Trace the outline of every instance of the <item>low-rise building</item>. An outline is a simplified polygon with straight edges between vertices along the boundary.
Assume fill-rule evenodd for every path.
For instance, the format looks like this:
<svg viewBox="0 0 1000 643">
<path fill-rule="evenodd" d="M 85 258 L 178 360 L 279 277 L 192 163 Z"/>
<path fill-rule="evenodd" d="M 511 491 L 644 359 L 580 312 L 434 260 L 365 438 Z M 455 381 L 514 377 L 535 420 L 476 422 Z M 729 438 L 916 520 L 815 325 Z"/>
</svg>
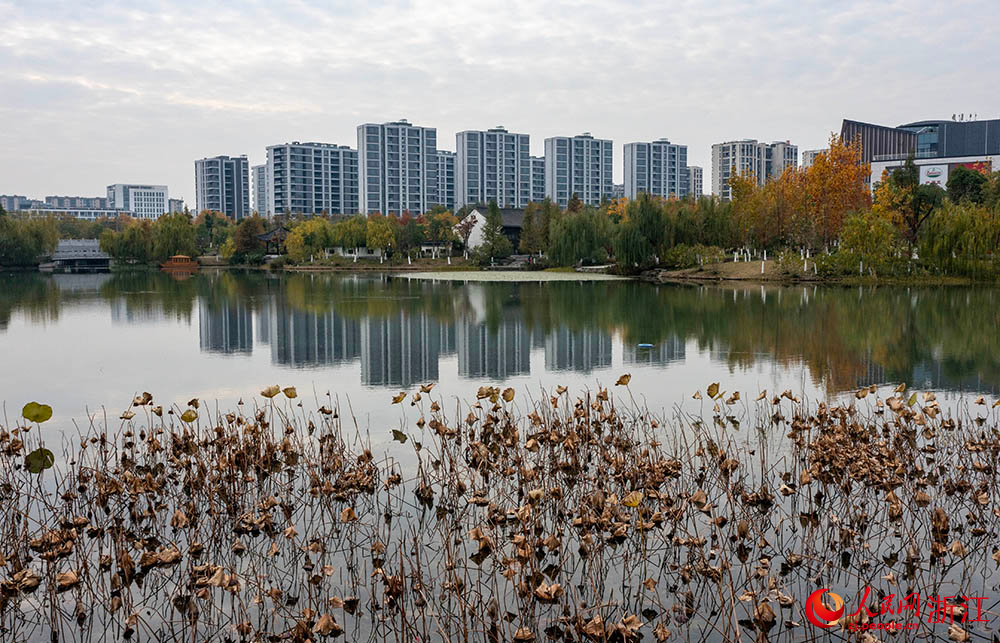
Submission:
<svg viewBox="0 0 1000 643">
<path fill-rule="evenodd" d="M 108 186 L 107 191 L 108 205 L 113 209 L 127 211 L 133 218 L 142 219 L 157 219 L 169 210 L 169 194 L 167 185 L 125 184 L 113 184 Z"/>
</svg>

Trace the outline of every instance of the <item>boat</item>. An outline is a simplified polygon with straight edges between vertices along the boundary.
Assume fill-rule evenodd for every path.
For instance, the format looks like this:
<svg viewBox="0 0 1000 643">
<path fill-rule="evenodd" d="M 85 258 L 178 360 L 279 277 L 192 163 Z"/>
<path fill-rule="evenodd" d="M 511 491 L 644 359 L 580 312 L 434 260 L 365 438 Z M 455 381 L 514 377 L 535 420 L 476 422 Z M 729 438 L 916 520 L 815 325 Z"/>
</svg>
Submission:
<svg viewBox="0 0 1000 643">
<path fill-rule="evenodd" d="M 166 271 L 177 272 L 194 272 L 198 270 L 199 266 L 198 262 L 186 255 L 174 255 L 161 264 L 161 269 Z"/>
<path fill-rule="evenodd" d="M 637 348 L 644 349 L 650 349 L 654 347 L 654 345 L 650 343 L 639 343 Z"/>
</svg>

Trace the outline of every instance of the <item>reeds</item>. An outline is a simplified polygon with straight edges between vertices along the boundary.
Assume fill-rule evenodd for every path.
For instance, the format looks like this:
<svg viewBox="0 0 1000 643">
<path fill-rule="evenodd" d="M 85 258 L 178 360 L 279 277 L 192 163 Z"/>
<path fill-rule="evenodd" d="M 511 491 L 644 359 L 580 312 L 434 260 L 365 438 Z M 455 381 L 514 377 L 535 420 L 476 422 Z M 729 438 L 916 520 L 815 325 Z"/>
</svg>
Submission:
<svg viewBox="0 0 1000 643">
<path fill-rule="evenodd" d="M 51 468 L 25 467 L 26 456 L 48 440 L 38 420 L 0 430 L 0 610 L 2 640 L 163 640 L 304 641 L 343 635 L 349 640 L 433 641 L 656 640 L 792 640 L 821 634 L 803 618 L 802 602 L 817 587 L 839 587 L 853 612 L 859 591 L 870 586 L 869 608 L 876 613 L 888 594 L 948 595 L 961 616 L 963 597 L 991 595 L 999 562 L 996 469 L 1000 447 L 996 411 L 980 398 L 941 408 L 933 397 L 865 389 L 837 404 L 805 404 L 790 392 L 753 401 L 709 386 L 693 414 L 678 406 L 669 417 L 655 417 L 631 399 L 624 376 L 616 387 L 572 394 L 563 387 L 527 401 L 510 389 L 481 388 L 474 400 L 447 414 L 428 386 L 389 401 L 401 405 L 401 425 L 371 440 L 330 396 L 306 411 L 293 388 L 268 387 L 255 405 L 213 414 L 198 401 L 165 412 L 149 395 L 139 396 L 118 421 L 94 422 L 67 443 Z M 947 625 L 928 623 L 921 613 L 918 628 L 896 636 L 948 635 Z M 985 622 L 952 625 L 967 634 Z"/>
</svg>

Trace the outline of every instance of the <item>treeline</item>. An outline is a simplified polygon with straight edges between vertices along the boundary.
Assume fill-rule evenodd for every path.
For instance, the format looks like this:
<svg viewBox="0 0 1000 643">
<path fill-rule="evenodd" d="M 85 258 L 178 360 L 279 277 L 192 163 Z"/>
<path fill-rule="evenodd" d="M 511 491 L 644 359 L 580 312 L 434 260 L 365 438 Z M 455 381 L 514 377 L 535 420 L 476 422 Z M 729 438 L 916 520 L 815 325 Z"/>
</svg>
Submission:
<svg viewBox="0 0 1000 643">
<path fill-rule="evenodd" d="M 41 257 L 53 251 L 59 238 L 59 231 L 53 221 L 44 219 L 20 219 L 12 217 L 0 205 L 0 267 L 29 267 L 38 265 Z"/>
</svg>

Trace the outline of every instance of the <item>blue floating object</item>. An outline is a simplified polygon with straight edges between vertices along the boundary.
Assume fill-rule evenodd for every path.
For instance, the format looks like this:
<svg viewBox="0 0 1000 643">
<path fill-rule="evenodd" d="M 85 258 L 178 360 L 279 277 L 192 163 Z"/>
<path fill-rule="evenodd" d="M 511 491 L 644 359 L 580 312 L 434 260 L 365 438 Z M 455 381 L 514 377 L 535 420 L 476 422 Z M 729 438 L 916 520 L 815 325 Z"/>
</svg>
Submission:
<svg viewBox="0 0 1000 643">
<path fill-rule="evenodd" d="M 649 343 L 639 343 L 637 348 L 653 348 L 654 345 Z"/>
</svg>

